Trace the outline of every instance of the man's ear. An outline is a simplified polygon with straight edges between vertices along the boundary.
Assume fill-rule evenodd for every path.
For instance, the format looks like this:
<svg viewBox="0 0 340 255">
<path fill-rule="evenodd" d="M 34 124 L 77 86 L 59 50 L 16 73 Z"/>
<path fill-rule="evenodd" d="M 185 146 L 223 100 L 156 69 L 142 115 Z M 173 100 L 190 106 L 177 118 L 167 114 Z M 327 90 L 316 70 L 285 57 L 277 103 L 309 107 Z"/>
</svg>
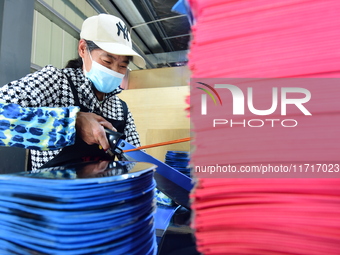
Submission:
<svg viewBox="0 0 340 255">
<path fill-rule="evenodd" d="M 81 39 L 78 44 L 78 53 L 81 58 L 84 58 L 85 56 L 85 52 L 87 48 L 87 45 L 85 40 L 83 39 Z"/>
</svg>

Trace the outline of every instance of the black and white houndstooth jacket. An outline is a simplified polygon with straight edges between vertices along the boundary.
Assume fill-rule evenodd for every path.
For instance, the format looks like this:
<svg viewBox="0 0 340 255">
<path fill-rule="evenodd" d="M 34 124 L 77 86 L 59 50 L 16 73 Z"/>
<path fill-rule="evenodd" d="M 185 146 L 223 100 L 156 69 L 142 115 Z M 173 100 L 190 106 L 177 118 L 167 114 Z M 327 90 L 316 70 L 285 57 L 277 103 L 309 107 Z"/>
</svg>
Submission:
<svg viewBox="0 0 340 255">
<path fill-rule="evenodd" d="M 0 100 L 7 103 L 14 103 L 24 107 L 64 107 L 73 106 L 75 103 L 73 96 L 66 74 L 72 79 L 78 93 L 80 103 L 93 112 L 107 118 L 119 120 L 124 120 L 123 108 L 121 102 L 117 96 L 122 90 L 120 87 L 107 95 L 104 101 L 100 103 L 93 91 L 91 81 L 85 77 L 81 69 L 75 69 L 71 68 L 59 69 L 49 65 L 41 70 L 28 75 L 18 80 L 12 82 L 0 88 Z M 58 154 L 60 150 L 41 151 L 31 150 L 32 162 L 32 169 L 38 168 Z M 131 112 L 129 111 L 124 132 L 127 141 L 136 146 L 140 146 L 139 136 L 137 132 Z"/>
</svg>

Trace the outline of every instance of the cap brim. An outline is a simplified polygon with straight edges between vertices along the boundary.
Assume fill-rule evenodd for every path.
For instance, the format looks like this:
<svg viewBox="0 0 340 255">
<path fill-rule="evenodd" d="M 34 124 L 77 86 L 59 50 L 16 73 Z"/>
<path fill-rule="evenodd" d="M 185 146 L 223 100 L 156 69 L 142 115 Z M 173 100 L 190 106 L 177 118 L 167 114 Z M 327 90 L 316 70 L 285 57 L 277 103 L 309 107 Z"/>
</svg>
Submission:
<svg viewBox="0 0 340 255">
<path fill-rule="evenodd" d="M 106 51 L 113 54 L 117 55 L 128 56 L 132 56 L 132 62 L 138 66 L 139 67 L 145 67 L 145 60 L 137 53 L 134 50 L 127 46 L 117 43 L 93 41 L 97 46 Z"/>
</svg>

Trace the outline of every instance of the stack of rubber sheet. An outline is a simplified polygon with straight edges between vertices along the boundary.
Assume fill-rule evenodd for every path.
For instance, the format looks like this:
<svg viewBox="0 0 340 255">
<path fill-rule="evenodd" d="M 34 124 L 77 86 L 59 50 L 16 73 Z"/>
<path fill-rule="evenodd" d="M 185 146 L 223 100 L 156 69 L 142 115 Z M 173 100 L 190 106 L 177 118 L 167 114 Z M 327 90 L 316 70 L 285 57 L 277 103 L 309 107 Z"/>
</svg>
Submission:
<svg viewBox="0 0 340 255">
<path fill-rule="evenodd" d="M 189 152 L 185 151 L 167 151 L 165 158 L 165 163 L 187 176 L 190 177 L 190 170 L 189 163 L 190 157 Z"/>
<path fill-rule="evenodd" d="M 66 167 L 42 169 L 37 172 L 26 172 L 15 174 L 0 175 L 1 192 L 0 197 L 0 254 L 61 254 L 65 255 L 90 254 L 155 254 L 156 250 L 155 231 L 153 217 L 155 207 L 154 196 L 155 183 L 153 177 L 153 172 L 155 165 L 147 163 L 117 162 L 102 161 Z"/>
<path fill-rule="evenodd" d="M 249 254 L 272 255 L 280 254 L 309 255 L 340 254 L 340 219 L 337 215 L 339 210 L 340 198 L 340 175 L 330 178 L 329 171 L 339 175 L 339 125 L 335 122 L 340 119 L 339 102 L 339 86 L 330 90 L 326 83 L 330 80 L 339 79 L 340 2 L 335 0 L 318 1 L 308 0 L 265 0 L 243 1 L 213 0 L 188 0 L 196 22 L 192 28 L 192 40 L 190 44 L 189 64 L 192 80 L 206 79 L 205 84 L 191 82 L 190 114 L 194 138 L 192 142 L 193 149 L 191 163 L 195 169 L 194 177 L 197 183 L 191 194 L 193 214 L 193 222 L 198 250 L 205 255 Z M 311 92 L 312 96 L 305 108 L 311 109 L 312 116 L 306 116 L 299 112 L 293 115 L 290 108 L 285 114 L 267 115 L 275 119 L 297 119 L 299 123 L 296 128 L 280 127 L 267 128 L 236 125 L 231 128 L 231 119 L 239 123 L 246 119 L 258 119 L 262 117 L 248 112 L 249 97 L 247 87 L 253 88 L 255 105 L 260 86 L 244 85 L 243 90 L 244 100 L 245 114 L 233 114 L 233 99 L 229 90 L 220 84 L 235 84 L 218 82 L 215 78 L 246 78 L 273 79 L 273 88 L 277 85 L 275 78 L 303 78 L 312 81 L 320 78 L 317 89 Z M 274 159 L 286 157 L 291 167 L 302 167 L 300 178 L 279 176 L 258 175 L 253 178 L 245 174 L 240 178 L 231 178 L 227 171 L 216 174 L 219 167 L 231 165 L 237 167 L 245 165 L 256 166 L 260 165 L 263 158 L 265 163 L 279 162 Z M 318 163 L 324 163 L 324 175 L 319 179 L 311 177 L 308 173 L 317 172 Z M 328 101 L 313 108 L 320 95 L 330 96 Z M 325 156 L 333 155 L 333 161 L 318 162 L 319 153 Z M 225 125 L 213 125 L 209 118 L 222 119 Z M 283 87 L 310 88 L 294 82 Z M 210 167 L 211 174 L 198 173 L 204 166 Z M 300 120 L 314 122 L 313 126 L 300 124 Z M 206 96 L 206 116 L 203 112 L 203 96 Z M 300 159 L 313 155 L 310 161 Z M 264 107 L 270 108 L 271 101 Z"/>
</svg>

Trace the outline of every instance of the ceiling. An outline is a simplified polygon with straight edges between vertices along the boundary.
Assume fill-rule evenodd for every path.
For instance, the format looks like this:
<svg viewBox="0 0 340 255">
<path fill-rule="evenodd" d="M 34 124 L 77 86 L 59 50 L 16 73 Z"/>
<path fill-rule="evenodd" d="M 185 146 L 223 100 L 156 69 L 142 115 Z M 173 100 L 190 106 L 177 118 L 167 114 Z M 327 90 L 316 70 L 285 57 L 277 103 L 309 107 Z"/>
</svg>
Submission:
<svg viewBox="0 0 340 255">
<path fill-rule="evenodd" d="M 183 14 L 175 12 L 171 10 L 178 0 L 85 0 L 99 13 L 109 13 L 119 17 L 126 23 L 130 30 L 133 43 L 133 47 L 139 54 L 143 56 L 146 61 L 146 68 L 157 68 L 179 66 L 187 65 L 187 54 L 190 38 L 190 23 L 188 17 Z"/>
</svg>

